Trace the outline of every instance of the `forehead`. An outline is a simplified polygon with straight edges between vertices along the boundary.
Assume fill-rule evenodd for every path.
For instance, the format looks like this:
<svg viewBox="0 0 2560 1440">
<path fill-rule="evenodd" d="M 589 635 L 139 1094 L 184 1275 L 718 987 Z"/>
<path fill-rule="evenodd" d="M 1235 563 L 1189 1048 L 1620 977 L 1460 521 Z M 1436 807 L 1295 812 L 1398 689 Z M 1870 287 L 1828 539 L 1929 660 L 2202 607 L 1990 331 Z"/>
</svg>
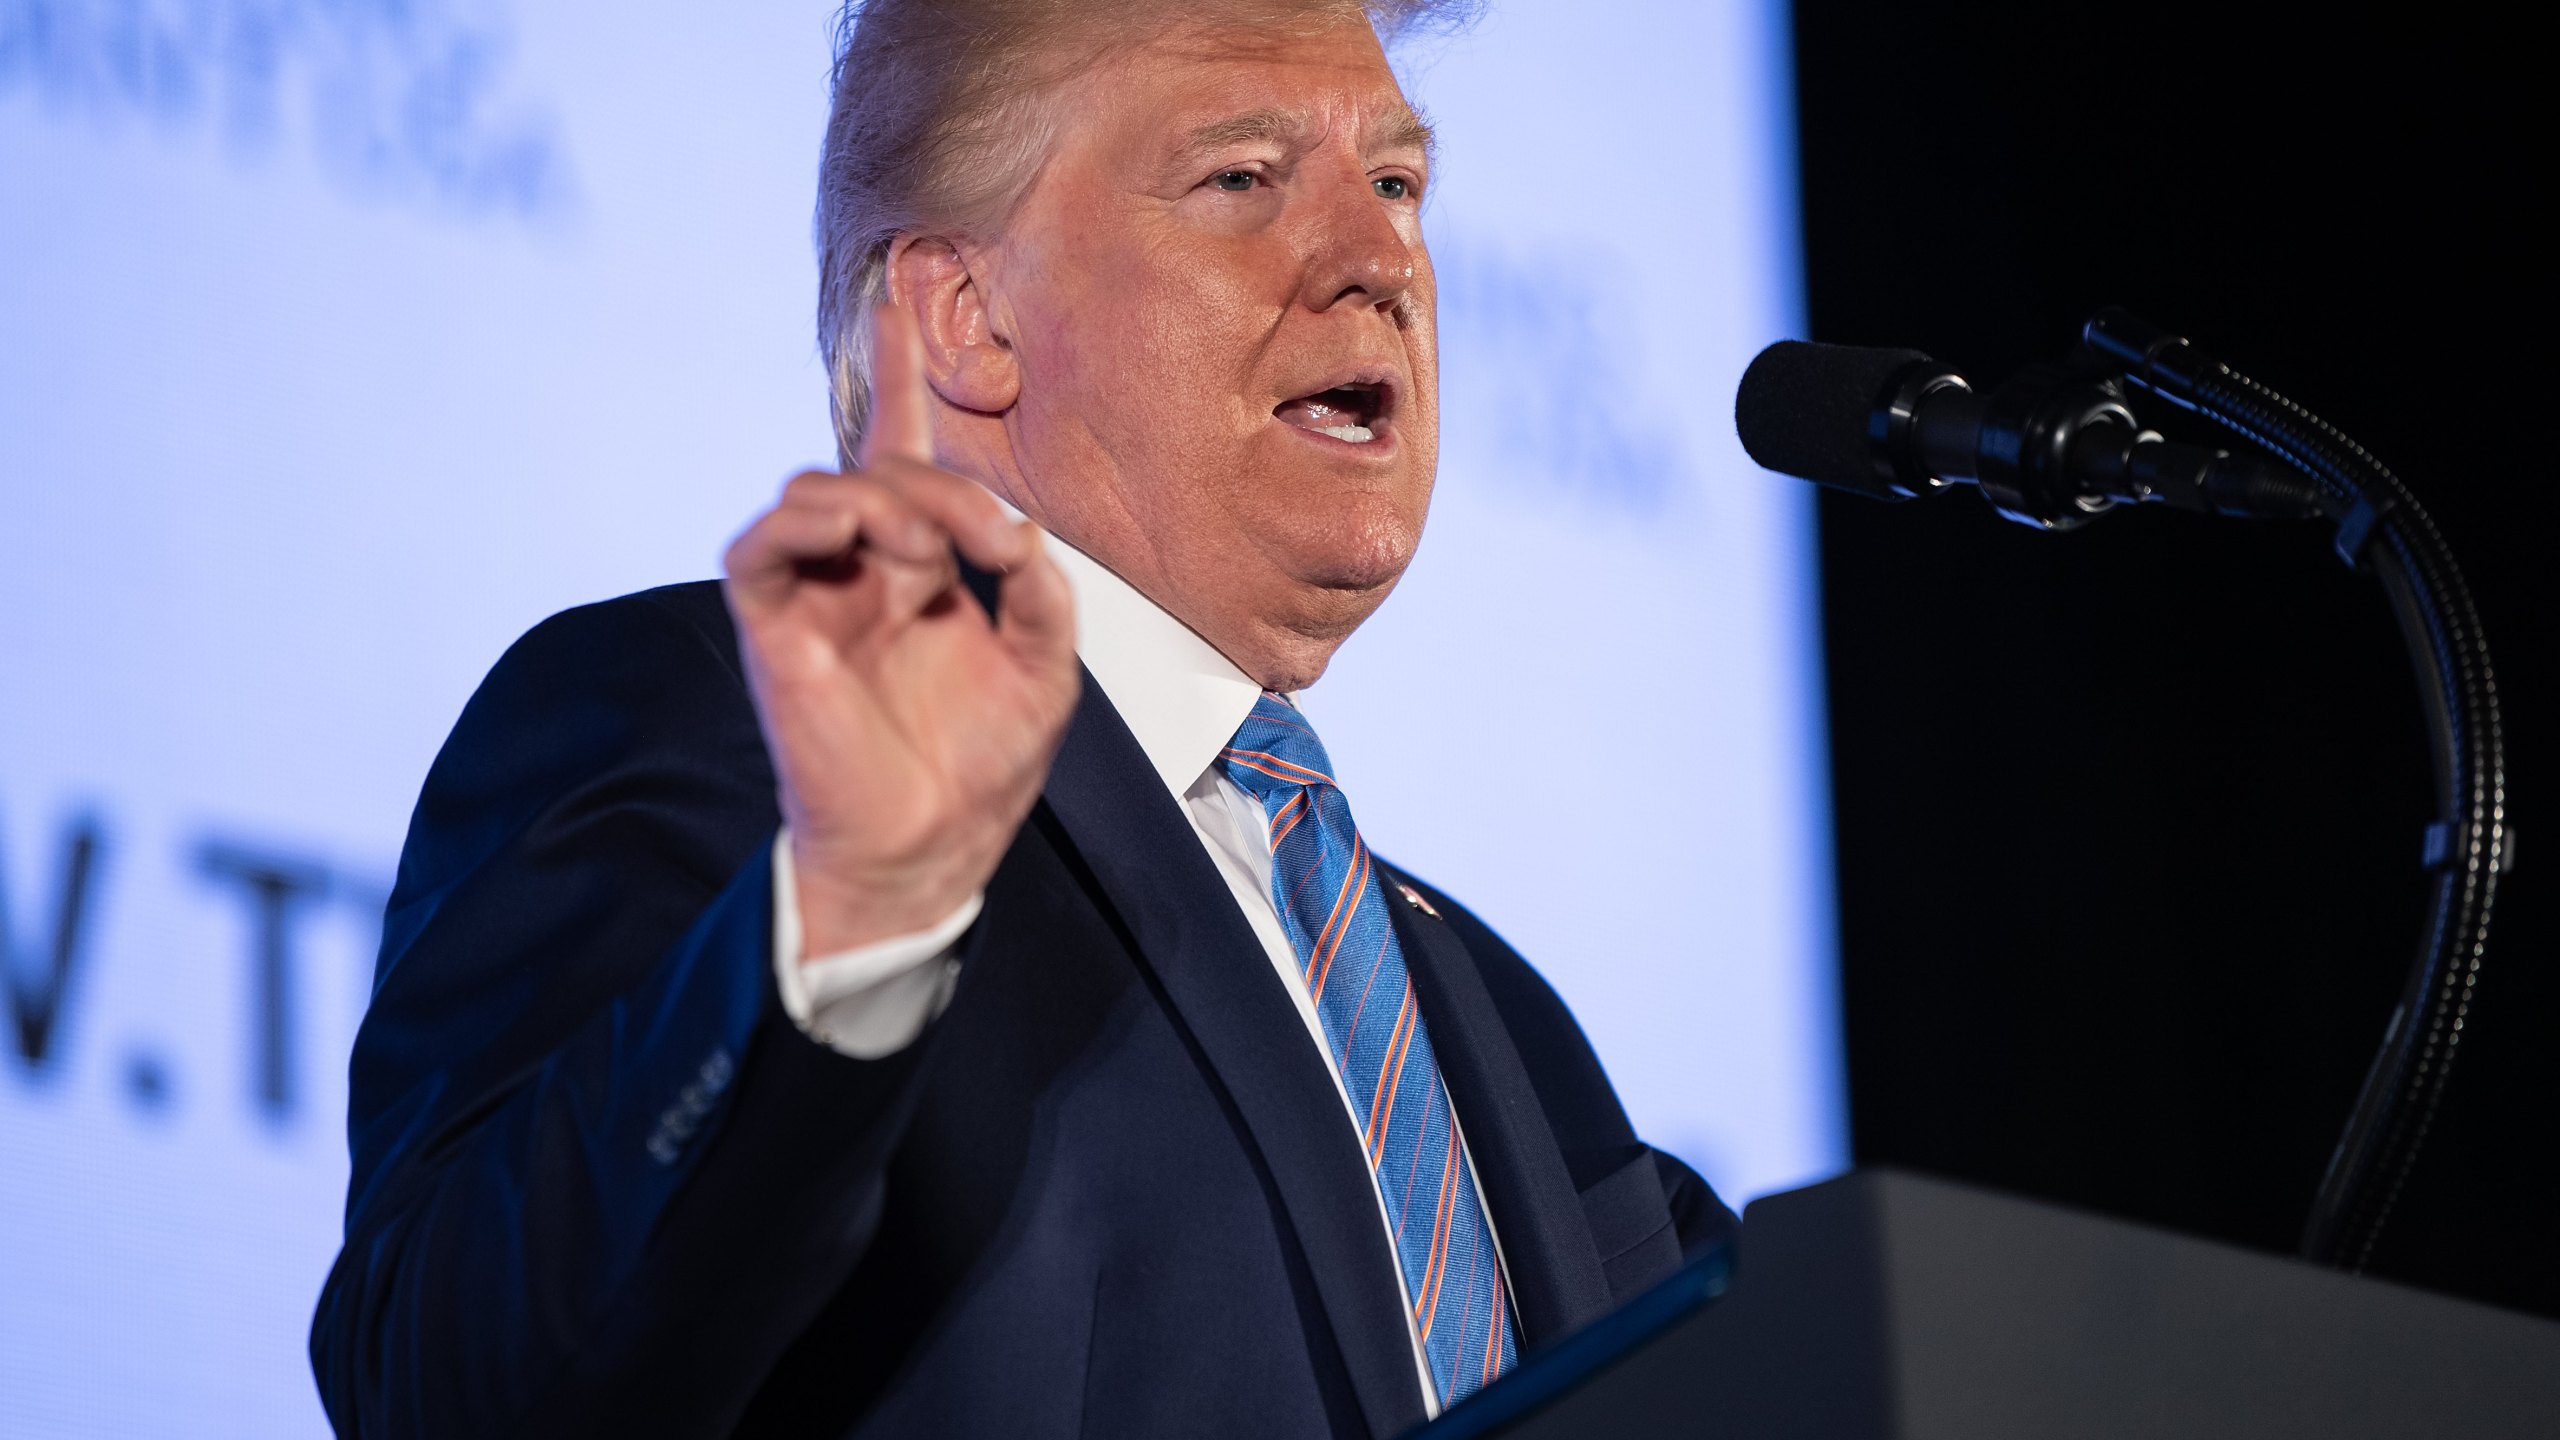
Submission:
<svg viewBox="0 0 2560 1440">
<path fill-rule="evenodd" d="M 1348 126 L 1366 148 L 1393 146 L 1427 148 L 1430 134 L 1406 100 L 1367 18 L 1356 12 L 1346 16 L 1310 17 L 1282 24 L 1185 24 L 1108 54 L 1067 87 L 1059 120 L 1115 149 L 1152 158 L 1249 140 L 1302 141 Z"/>
</svg>

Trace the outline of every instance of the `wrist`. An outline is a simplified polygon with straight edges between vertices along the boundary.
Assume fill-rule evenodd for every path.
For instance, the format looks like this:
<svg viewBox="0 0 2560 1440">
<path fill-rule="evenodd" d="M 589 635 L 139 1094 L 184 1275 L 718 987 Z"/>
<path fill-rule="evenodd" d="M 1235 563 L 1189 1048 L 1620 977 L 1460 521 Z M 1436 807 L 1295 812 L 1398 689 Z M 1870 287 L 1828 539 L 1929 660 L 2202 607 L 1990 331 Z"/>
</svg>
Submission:
<svg viewBox="0 0 2560 1440">
<path fill-rule="evenodd" d="M 982 892 L 986 876 L 965 865 L 924 861 L 886 865 L 875 860 L 847 862 L 804 840 L 799 833 L 787 832 L 800 925 L 800 962 L 826 957 L 884 940 L 930 930 Z"/>
</svg>

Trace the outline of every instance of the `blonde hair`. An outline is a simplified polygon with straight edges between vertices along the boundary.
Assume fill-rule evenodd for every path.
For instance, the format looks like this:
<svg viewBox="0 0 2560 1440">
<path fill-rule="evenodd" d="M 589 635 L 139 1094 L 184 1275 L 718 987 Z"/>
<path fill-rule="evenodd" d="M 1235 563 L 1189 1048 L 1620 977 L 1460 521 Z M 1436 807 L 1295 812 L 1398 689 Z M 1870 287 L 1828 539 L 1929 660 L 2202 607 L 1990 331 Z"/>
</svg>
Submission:
<svg viewBox="0 0 2560 1440">
<path fill-rule="evenodd" d="M 869 312 L 887 297 L 887 258 L 899 234 L 930 230 L 987 236 L 999 227 L 1031 175 L 1050 138 L 1041 103 L 1059 81 L 1114 43 L 1151 31 L 1145 22 L 1176 13 L 1186 20 L 1263 23 L 1364 14 L 1385 39 L 1461 25 L 1474 14 L 1477 0 L 1248 0 L 1186 5 L 1146 0 L 853 0 L 839 16 L 832 77 L 832 105 L 821 158 L 815 235 L 820 261 L 818 339 L 830 380 L 833 421 L 842 464 L 852 465 L 871 417 Z"/>
</svg>

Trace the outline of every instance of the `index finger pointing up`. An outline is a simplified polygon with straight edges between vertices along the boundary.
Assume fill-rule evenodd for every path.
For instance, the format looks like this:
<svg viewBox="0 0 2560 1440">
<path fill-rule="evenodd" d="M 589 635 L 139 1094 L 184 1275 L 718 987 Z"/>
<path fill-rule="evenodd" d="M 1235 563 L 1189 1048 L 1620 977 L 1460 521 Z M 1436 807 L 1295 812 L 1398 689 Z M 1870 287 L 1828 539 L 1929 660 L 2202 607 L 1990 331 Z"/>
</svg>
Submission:
<svg viewBox="0 0 2560 1440">
<path fill-rule="evenodd" d="M 897 304 L 885 303 L 872 310 L 871 383 L 873 406 L 859 461 L 865 469 L 881 458 L 903 458 L 931 464 L 933 448 L 922 335 L 913 314 Z"/>
</svg>

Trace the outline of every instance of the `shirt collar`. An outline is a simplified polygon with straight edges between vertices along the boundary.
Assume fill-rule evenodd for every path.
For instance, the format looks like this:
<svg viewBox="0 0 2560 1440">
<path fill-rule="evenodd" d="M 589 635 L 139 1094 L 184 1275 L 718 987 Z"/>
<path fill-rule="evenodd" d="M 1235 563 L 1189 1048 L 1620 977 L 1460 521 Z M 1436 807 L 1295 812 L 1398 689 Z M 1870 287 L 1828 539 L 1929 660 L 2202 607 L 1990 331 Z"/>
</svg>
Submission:
<svg viewBox="0 0 2560 1440">
<path fill-rule="evenodd" d="M 1261 694 L 1259 685 L 1199 635 L 1104 565 L 1052 535 L 1047 542 L 1074 592 L 1079 656 L 1172 794 L 1179 799 L 1220 755 Z"/>
</svg>

